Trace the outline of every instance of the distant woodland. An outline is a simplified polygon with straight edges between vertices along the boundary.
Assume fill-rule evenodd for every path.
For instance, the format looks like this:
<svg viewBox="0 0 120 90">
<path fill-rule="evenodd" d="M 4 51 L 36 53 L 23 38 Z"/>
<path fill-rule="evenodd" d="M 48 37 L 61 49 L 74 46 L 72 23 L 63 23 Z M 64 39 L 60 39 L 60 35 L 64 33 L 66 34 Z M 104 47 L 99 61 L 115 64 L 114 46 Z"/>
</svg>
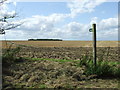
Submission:
<svg viewBox="0 0 120 90">
<path fill-rule="evenodd" d="M 28 41 L 62 41 L 64 40 L 58 39 L 28 39 Z"/>
</svg>

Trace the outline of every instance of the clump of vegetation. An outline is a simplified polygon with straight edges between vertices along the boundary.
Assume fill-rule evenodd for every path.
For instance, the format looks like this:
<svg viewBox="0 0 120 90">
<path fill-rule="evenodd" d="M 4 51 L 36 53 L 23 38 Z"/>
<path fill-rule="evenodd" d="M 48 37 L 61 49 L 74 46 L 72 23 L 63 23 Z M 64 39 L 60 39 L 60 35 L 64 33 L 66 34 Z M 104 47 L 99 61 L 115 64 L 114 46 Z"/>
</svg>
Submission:
<svg viewBox="0 0 120 90">
<path fill-rule="evenodd" d="M 3 52 L 2 57 L 3 64 L 10 64 L 14 62 L 19 59 L 21 59 L 17 57 L 17 55 L 20 51 L 21 48 L 20 47 L 12 48 L 11 49 L 12 45 L 12 44 L 8 47 L 10 48 L 8 48 Z"/>
<path fill-rule="evenodd" d="M 40 84 L 42 85 L 39 85 L 39 89 L 40 88 L 44 89 L 48 87 L 44 84 Z"/>
<path fill-rule="evenodd" d="M 120 63 L 118 62 L 110 62 L 102 60 L 98 60 L 97 63 L 96 67 L 93 63 L 93 60 L 87 59 L 89 57 L 85 56 L 80 62 L 80 66 L 85 65 L 83 66 L 87 66 L 86 67 L 85 73 L 88 75 L 92 75 L 95 74 L 99 77 L 120 77 L 120 69 L 119 65 Z"/>
</svg>

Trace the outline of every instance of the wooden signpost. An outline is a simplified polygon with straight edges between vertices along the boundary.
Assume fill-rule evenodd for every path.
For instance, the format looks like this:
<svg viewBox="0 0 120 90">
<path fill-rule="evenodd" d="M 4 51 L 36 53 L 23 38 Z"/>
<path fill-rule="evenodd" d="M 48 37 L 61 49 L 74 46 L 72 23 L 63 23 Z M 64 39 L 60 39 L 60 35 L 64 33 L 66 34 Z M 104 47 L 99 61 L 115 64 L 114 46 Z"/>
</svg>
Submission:
<svg viewBox="0 0 120 90">
<path fill-rule="evenodd" d="M 96 24 L 93 24 L 91 29 L 88 30 L 93 33 L 93 62 L 95 66 L 97 65 L 96 58 Z"/>
<path fill-rule="evenodd" d="M 0 30 L 0 34 L 5 34 L 5 32 L 2 28 L 2 30 Z"/>
</svg>

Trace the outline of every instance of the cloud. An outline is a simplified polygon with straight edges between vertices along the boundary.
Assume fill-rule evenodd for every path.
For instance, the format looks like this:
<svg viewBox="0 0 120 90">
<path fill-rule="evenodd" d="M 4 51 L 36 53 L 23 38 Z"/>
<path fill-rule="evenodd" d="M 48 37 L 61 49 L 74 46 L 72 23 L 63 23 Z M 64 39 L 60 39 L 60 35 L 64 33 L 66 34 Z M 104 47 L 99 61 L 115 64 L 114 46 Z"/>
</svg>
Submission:
<svg viewBox="0 0 120 90">
<path fill-rule="evenodd" d="M 49 16 L 43 16 L 37 15 L 30 17 L 32 18 L 27 18 L 20 21 L 23 22 L 24 22 L 19 28 L 15 29 L 14 33 L 15 31 L 18 32 L 16 31 L 21 31 L 28 34 L 23 34 L 27 36 L 24 37 L 31 38 L 38 38 L 36 37 L 41 38 L 48 38 L 52 37 L 53 38 L 57 36 L 58 35 L 56 31 L 57 28 L 55 28 L 55 25 L 61 21 L 61 20 L 65 20 L 62 18 L 66 16 L 63 16 L 63 14 L 53 14 Z"/>
<path fill-rule="evenodd" d="M 118 18 L 107 18 L 109 19 L 104 19 L 99 22 L 99 27 L 98 25 L 99 30 L 108 30 L 112 29 L 112 30 L 116 28 L 118 28 Z"/>
<path fill-rule="evenodd" d="M 54 27 L 54 25 L 63 20 L 64 20 L 65 16 L 66 15 L 60 14 L 53 14 L 49 16 L 43 16 L 37 15 L 30 17 L 32 18 L 27 18 L 23 20 L 22 21 L 26 22 L 20 27 L 25 29 L 27 30 L 38 31 L 51 31 Z"/>
<path fill-rule="evenodd" d="M 12 6 L 16 7 L 16 2 L 15 1 L 11 3 L 11 0 L 9 0 L 5 1 L 1 6 L 0 4 L 0 18 L 2 18 L 4 16 L 9 16 L 10 15 L 11 16 L 15 14 L 15 10 L 10 10 L 9 8 L 9 4 L 14 5 Z"/>
<path fill-rule="evenodd" d="M 65 40 L 66 39 L 70 39 L 83 40 L 88 40 L 90 36 L 89 31 L 88 33 L 89 25 L 87 24 L 83 24 L 76 22 L 71 22 L 63 26 L 62 30 L 63 30 Z"/>
<path fill-rule="evenodd" d="M 118 17 L 111 18 L 103 19 L 102 20 L 98 22 L 98 17 L 93 17 L 91 20 L 90 25 L 94 23 L 98 24 L 97 25 L 97 36 L 99 40 L 105 39 L 108 40 L 118 40 Z"/>
<path fill-rule="evenodd" d="M 101 4 L 106 1 L 108 0 L 73 0 L 73 1 L 68 3 L 68 7 L 70 8 L 71 13 L 71 17 L 75 17 L 77 14 L 82 13 L 90 12 L 94 11 L 95 7 Z"/>
<path fill-rule="evenodd" d="M 98 17 L 93 17 L 91 20 L 90 24 L 97 23 L 98 19 Z"/>
<path fill-rule="evenodd" d="M 22 30 L 8 30 L 10 31 L 6 31 L 6 38 L 11 39 L 18 40 L 22 40 L 27 39 L 27 37 L 24 31 Z M 27 34 L 28 34 L 28 33 L 27 32 Z"/>
<path fill-rule="evenodd" d="M 20 27 L 22 28 L 19 28 L 12 30 L 6 32 L 6 35 L 8 39 L 20 39 L 37 38 L 57 38 L 67 40 L 92 40 L 92 33 L 89 32 L 89 28 L 91 28 L 90 24 L 91 22 L 87 24 L 83 24 L 78 22 L 71 22 L 60 27 L 56 27 L 55 24 L 56 23 L 60 20 L 58 19 L 57 18 L 55 23 L 54 21 L 53 23 L 54 19 L 48 20 L 47 16 L 46 18 L 45 16 L 44 19 L 39 16 L 34 16 L 28 20 L 30 22 L 24 23 L 24 25 Z M 116 21 L 117 23 L 117 18 L 107 18 L 109 19 L 104 19 L 98 22 L 97 20 L 97 40 L 118 40 L 118 30 Z M 39 17 L 39 20 L 38 18 Z M 44 23 L 41 23 L 42 22 Z M 113 22 L 115 23 L 112 23 Z M 104 24 L 105 23 L 107 24 Z"/>
<path fill-rule="evenodd" d="M 98 36 L 98 37 L 101 41 L 102 39 L 111 40 L 118 40 L 118 18 L 116 17 L 117 18 L 112 18 L 104 19 L 97 23 L 97 28 L 98 34 L 97 32 Z"/>
<path fill-rule="evenodd" d="M 93 23 L 97 23 L 97 37 L 99 40 L 106 39 L 106 40 L 108 39 L 112 40 L 114 39 L 112 38 L 117 39 L 117 35 L 116 35 L 118 30 L 117 29 L 118 24 L 117 23 L 117 18 L 112 18 L 104 19 L 98 22 L 98 17 L 93 17 L 90 22 L 91 23 L 85 24 L 84 24 L 77 22 L 69 22 L 69 23 L 64 25 L 60 27 L 56 27 L 56 25 L 60 22 L 64 21 L 67 18 L 75 17 L 77 14 L 82 13 L 90 12 L 94 11 L 95 7 L 99 5 L 105 1 L 107 0 L 105 0 L 85 0 L 76 0 L 68 4 L 69 9 L 70 7 L 71 13 L 66 14 L 62 14 L 54 13 L 48 16 L 35 15 L 29 18 L 26 18 L 20 21 L 24 21 L 25 23 L 18 28 L 6 32 L 7 39 L 20 39 L 37 38 L 54 38 L 69 39 L 74 40 L 72 39 L 81 40 L 92 40 L 92 35 L 89 31 L 89 27 L 90 28 L 92 27 L 90 25 Z"/>
</svg>

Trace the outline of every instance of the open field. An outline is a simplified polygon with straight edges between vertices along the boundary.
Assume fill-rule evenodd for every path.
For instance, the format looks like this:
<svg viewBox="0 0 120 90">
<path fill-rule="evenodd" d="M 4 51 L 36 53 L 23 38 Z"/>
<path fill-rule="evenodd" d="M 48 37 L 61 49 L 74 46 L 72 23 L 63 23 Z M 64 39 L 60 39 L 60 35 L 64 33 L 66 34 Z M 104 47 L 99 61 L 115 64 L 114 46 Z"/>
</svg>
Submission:
<svg viewBox="0 0 120 90">
<path fill-rule="evenodd" d="M 60 59 L 75 60 L 79 60 L 85 56 L 85 55 L 89 57 L 90 58 L 92 58 L 92 41 L 7 41 L 7 46 L 10 47 L 8 46 L 12 45 L 12 47 L 14 47 L 18 46 L 22 47 L 20 52 L 19 52 L 18 56 L 24 57 L 39 58 L 47 58 Z M 118 61 L 119 59 L 118 55 L 119 53 L 118 46 L 118 42 L 116 41 L 98 41 L 97 46 L 98 44 L 97 51 L 97 59 L 101 59 L 111 61 Z M 2 43 L 2 48 L 4 49 L 6 48 L 6 44 L 4 40 Z M 11 44 L 12 43 L 13 43 L 15 44 Z"/>
<path fill-rule="evenodd" d="M 90 47 L 41 47 L 37 48 L 33 47 L 25 47 L 21 48 L 21 51 L 19 52 L 17 56 L 25 57 L 36 58 L 44 58 L 59 59 L 74 60 L 80 60 L 84 57 L 85 57 L 86 55 L 87 59 L 92 59 L 92 48 Z M 117 47 L 98 47 L 97 50 L 97 59 L 99 60 L 103 59 L 101 60 L 110 61 L 119 61 L 119 57 L 118 56 L 119 52 Z"/>
<path fill-rule="evenodd" d="M 14 44 L 23 45 L 31 46 L 36 47 L 92 47 L 92 41 L 7 41 L 9 47 L 9 44 L 13 42 Z M 97 47 L 118 47 L 118 41 L 97 41 Z M 6 48 L 6 42 L 4 41 L 0 41 L 1 44 L 2 42 L 2 48 Z"/>
<path fill-rule="evenodd" d="M 118 88 L 118 84 L 119 82 L 118 78 L 108 78 L 110 77 L 104 78 L 97 78 L 97 76 L 95 75 L 91 75 L 87 76 L 84 72 L 85 71 L 85 67 L 83 67 L 77 66 L 75 62 L 69 60 L 65 60 L 43 59 L 33 59 L 25 60 L 25 59 L 10 65 L 4 66 L 6 64 L 3 64 L 3 87 L 4 89 L 13 88 L 20 88 L 20 90 L 21 90 L 24 88 L 45 88 L 54 88 L 58 90 L 58 89 L 67 90 L 69 89 L 70 90 L 72 89 L 73 90 L 77 88 L 102 88 L 102 90 L 106 90 L 107 88 L 113 88 L 111 90 L 116 89 L 114 90 L 119 90 L 115 88 Z"/>
<path fill-rule="evenodd" d="M 59 89 L 70 88 L 118 88 L 120 82 L 118 77 L 98 77 L 96 74 L 90 75 L 85 74 L 86 68 L 86 64 L 81 65 L 80 67 L 80 62 L 83 60 L 92 60 L 92 42 L 90 41 L 8 41 L 7 44 L 9 48 L 10 44 L 13 47 L 19 46 L 20 47 L 20 51 L 14 54 L 12 54 L 13 58 L 11 58 L 11 51 L 7 56 L 10 61 L 14 60 L 14 57 L 16 57 L 19 59 L 10 65 L 5 63 L 4 62 L 7 58 L 5 57 L 3 62 L 3 88 L 7 89 L 8 88 L 55 88 Z M 102 61 L 112 62 L 113 64 L 117 62 L 117 64 L 112 66 L 116 68 L 120 68 L 119 58 L 118 54 L 119 54 L 118 46 L 118 42 L 116 41 L 98 41 L 97 54 L 97 60 L 99 61 L 104 60 Z M 6 49 L 6 44 L 4 40 L 1 47 L 3 51 L 2 53 L 5 53 Z M 103 69 L 106 73 L 107 69 Z M 12 43 L 13 43 L 15 44 L 11 44 Z"/>
</svg>

